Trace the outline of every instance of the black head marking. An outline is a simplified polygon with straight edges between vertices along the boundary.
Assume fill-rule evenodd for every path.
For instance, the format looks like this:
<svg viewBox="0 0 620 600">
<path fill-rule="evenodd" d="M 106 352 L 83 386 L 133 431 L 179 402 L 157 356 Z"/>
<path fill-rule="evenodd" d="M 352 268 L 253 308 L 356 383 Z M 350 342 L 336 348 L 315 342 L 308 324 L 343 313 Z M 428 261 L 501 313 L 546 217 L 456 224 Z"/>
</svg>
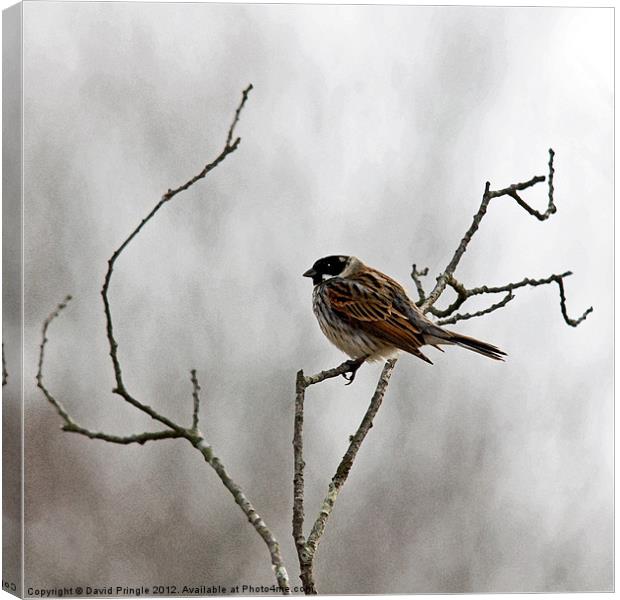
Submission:
<svg viewBox="0 0 620 600">
<path fill-rule="evenodd" d="M 330 277 L 339 275 L 346 267 L 350 257 L 343 255 L 332 255 L 320 259 L 315 262 L 311 269 L 304 273 L 304 276 L 312 277 L 314 285 L 316 285 L 322 282 L 325 276 Z"/>
<path fill-rule="evenodd" d="M 341 255 L 333 255 L 317 260 L 312 267 L 318 273 L 331 276 L 337 276 L 343 271 L 347 264 L 349 257 Z"/>
</svg>

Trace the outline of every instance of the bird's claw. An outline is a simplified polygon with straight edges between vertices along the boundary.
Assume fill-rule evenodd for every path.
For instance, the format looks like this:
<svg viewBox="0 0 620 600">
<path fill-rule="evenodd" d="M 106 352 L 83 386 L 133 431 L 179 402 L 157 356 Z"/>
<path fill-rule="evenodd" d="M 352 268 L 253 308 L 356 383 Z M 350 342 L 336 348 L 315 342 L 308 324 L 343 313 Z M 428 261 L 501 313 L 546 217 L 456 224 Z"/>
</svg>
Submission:
<svg viewBox="0 0 620 600">
<path fill-rule="evenodd" d="M 354 381 L 356 373 L 356 370 L 352 370 L 354 371 L 351 371 L 349 376 L 347 373 L 343 373 L 342 375 L 344 379 L 348 382 L 344 385 L 349 385 Z"/>
<path fill-rule="evenodd" d="M 353 360 L 349 361 L 349 370 L 341 375 L 348 381 L 345 385 L 350 385 L 354 381 L 357 372 L 363 363 L 365 359 Z"/>
</svg>

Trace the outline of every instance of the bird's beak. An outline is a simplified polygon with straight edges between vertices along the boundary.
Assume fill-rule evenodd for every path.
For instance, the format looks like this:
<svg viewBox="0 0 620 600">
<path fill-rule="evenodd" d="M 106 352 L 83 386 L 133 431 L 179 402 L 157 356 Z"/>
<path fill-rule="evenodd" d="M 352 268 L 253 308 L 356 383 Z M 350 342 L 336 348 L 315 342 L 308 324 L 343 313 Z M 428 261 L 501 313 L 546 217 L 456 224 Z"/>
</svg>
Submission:
<svg viewBox="0 0 620 600">
<path fill-rule="evenodd" d="M 311 268 L 302 274 L 304 275 L 302 276 L 307 277 L 314 278 L 317 274 L 317 273 L 314 268 Z"/>
</svg>

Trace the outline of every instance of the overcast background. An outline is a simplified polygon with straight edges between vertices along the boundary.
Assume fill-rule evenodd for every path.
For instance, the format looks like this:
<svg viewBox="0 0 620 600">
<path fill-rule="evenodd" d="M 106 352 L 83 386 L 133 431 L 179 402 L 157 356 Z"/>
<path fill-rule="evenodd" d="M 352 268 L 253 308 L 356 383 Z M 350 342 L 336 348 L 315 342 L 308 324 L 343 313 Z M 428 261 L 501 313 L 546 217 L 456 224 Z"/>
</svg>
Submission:
<svg viewBox="0 0 620 600">
<path fill-rule="evenodd" d="M 594 313 L 576 330 L 563 323 L 556 286 L 521 290 L 511 305 L 485 318 L 464 322 L 454 328 L 496 344 L 510 354 L 504 365 L 456 348 L 433 354 L 434 367 L 407 355 L 398 363 L 385 401 L 327 527 L 314 570 L 322 593 L 591 591 L 612 589 L 612 303 L 613 117 L 611 9 L 285 6 L 31 2 L 24 5 L 25 156 L 26 586 L 273 584 L 266 548 L 200 455 L 182 440 L 121 447 L 60 432 L 58 417 L 33 385 L 41 321 L 68 292 L 76 298 L 49 333 L 47 384 L 84 426 L 125 435 L 154 426 L 114 395 L 100 293 L 107 258 L 167 189 L 184 182 L 220 151 L 243 87 L 255 84 L 237 129 L 243 144 L 215 171 L 163 209 L 118 261 L 110 293 L 127 386 L 138 398 L 180 422 L 191 422 L 190 368 L 197 368 L 203 389 L 202 430 L 281 542 L 293 584 L 299 580 L 291 534 L 293 390 L 296 369 L 312 372 L 338 364 L 344 357 L 321 336 L 311 310 L 311 283 L 300 275 L 319 257 L 333 253 L 354 254 L 400 280 L 415 294 L 409 275 L 411 263 L 430 267 L 429 286 L 447 263 L 480 202 L 485 180 L 497 188 L 547 172 L 548 147 L 556 149 L 556 216 L 541 224 L 506 198 L 494 201 L 456 275 L 468 285 L 494 284 L 574 270 L 566 285 L 569 311 L 575 317 L 592 304 Z M 332 475 L 368 403 L 380 366 L 365 366 L 350 388 L 340 378 L 309 390 L 306 415 L 307 515 L 314 518 Z M 546 185 L 525 194 L 538 207 L 545 207 Z"/>
</svg>

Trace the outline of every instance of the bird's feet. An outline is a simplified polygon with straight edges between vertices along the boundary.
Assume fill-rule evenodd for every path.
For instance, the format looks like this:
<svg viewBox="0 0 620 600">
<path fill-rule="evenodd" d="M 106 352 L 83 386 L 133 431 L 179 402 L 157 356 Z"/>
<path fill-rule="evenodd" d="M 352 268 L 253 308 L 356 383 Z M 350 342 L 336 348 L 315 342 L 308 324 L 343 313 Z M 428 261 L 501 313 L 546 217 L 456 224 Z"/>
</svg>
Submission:
<svg viewBox="0 0 620 600">
<path fill-rule="evenodd" d="M 358 359 L 353 359 L 348 361 L 348 365 L 349 369 L 341 375 L 348 381 L 345 385 L 350 385 L 354 380 L 358 369 L 359 369 L 366 359 L 366 356 Z"/>
</svg>

